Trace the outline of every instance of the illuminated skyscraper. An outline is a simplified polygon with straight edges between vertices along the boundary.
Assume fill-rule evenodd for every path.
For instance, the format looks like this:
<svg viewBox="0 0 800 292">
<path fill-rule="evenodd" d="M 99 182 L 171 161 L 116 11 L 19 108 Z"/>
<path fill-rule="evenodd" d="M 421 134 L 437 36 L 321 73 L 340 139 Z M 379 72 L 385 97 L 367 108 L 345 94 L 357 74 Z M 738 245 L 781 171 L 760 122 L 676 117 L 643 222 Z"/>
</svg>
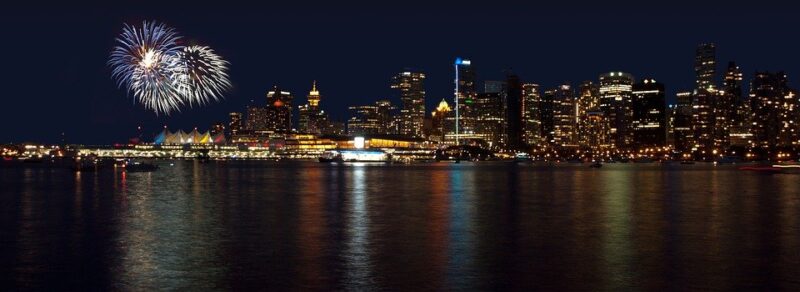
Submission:
<svg viewBox="0 0 800 292">
<path fill-rule="evenodd" d="M 274 86 L 272 90 L 267 93 L 267 118 L 266 122 L 267 126 L 267 131 L 271 131 L 275 133 L 287 134 L 292 131 L 292 113 L 293 109 L 292 106 L 293 97 L 291 93 L 287 91 L 282 91 L 278 86 Z"/>
<path fill-rule="evenodd" d="M 538 84 L 527 83 L 522 85 L 522 114 L 523 142 L 529 146 L 538 146 L 543 142 L 541 118 L 541 97 Z"/>
<path fill-rule="evenodd" d="M 450 114 L 452 110 L 446 100 L 442 98 L 442 100 L 437 107 L 431 114 L 431 120 L 432 126 L 431 136 L 429 139 L 440 142 L 444 141 L 446 129 L 446 119 Z"/>
<path fill-rule="evenodd" d="M 694 147 L 702 156 L 709 157 L 719 150 L 715 146 L 714 132 L 716 123 L 715 108 L 715 104 L 719 93 L 715 84 L 716 70 L 715 48 L 714 44 L 702 44 L 697 47 L 695 59 L 696 87 L 693 96 L 693 112 L 692 125 L 694 133 Z"/>
<path fill-rule="evenodd" d="M 503 97 L 505 93 L 497 92 L 479 93 L 475 99 L 473 106 L 475 121 L 475 129 L 473 134 L 468 136 L 461 136 L 464 138 L 483 139 L 491 148 L 497 148 L 505 143 L 506 132 L 504 132 L 506 119 L 504 112 Z"/>
<path fill-rule="evenodd" d="M 316 81 L 313 81 L 312 88 L 307 97 L 308 101 L 308 104 L 299 106 L 299 131 L 302 133 L 317 134 L 321 134 L 327 131 L 328 126 L 327 123 L 327 115 L 319 107 L 319 103 L 322 97 L 316 86 Z"/>
<path fill-rule="evenodd" d="M 638 150 L 651 147 L 662 147 L 666 146 L 666 136 L 667 132 L 666 125 L 666 113 L 665 92 L 664 85 L 655 81 L 654 79 L 645 79 L 633 85 L 633 115 L 632 126 L 634 134 L 634 144 Z"/>
<path fill-rule="evenodd" d="M 716 89 L 715 81 L 716 75 L 716 60 L 715 55 L 716 49 L 714 43 L 704 43 L 706 44 L 701 44 L 697 47 L 696 52 L 694 68 L 696 75 L 696 89 L 701 90 L 701 89 L 708 90 Z"/>
<path fill-rule="evenodd" d="M 609 124 L 609 140 L 612 144 L 612 148 L 621 149 L 629 149 L 632 145 L 633 141 L 632 120 L 633 116 L 632 101 L 632 85 L 634 80 L 633 76 L 627 73 L 619 72 L 610 72 L 599 76 L 600 84 L 599 90 L 600 92 L 600 109 L 604 114 Z"/>
<path fill-rule="evenodd" d="M 391 113 L 394 109 L 388 100 L 379 100 L 373 105 L 353 106 L 349 107 L 351 113 L 351 117 L 348 121 L 347 126 L 347 131 L 348 135 L 387 134 L 396 134 L 390 129 L 394 117 Z"/>
<path fill-rule="evenodd" d="M 733 62 L 729 62 L 728 68 L 723 82 L 723 86 L 717 101 L 716 109 L 718 113 L 716 116 L 715 138 L 717 146 L 724 149 L 730 146 L 738 146 L 742 147 L 747 146 L 752 138 L 750 131 L 750 108 L 749 101 L 743 96 L 742 83 L 743 78 L 741 69 Z"/>
<path fill-rule="evenodd" d="M 751 91 L 750 95 L 752 112 L 752 130 L 754 145 L 766 149 L 773 149 L 777 147 L 786 147 L 797 146 L 800 131 L 797 111 L 799 105 L 797 92 L 788 87 L 786 74 L 782 72 L 774 74 L 767 72 L 757 72 L 751 84 Z"/>
<path fill-rule="evenodd" d="M 425 93 L 424 84 L 425 74 L 420 72 L 404 71 L 393 77 L 393 81 L 391 87 L 400 91 L 401 108 L 400 111 L 400 134 L 410 137 L 423 137 L 423 125 L 425 114 Z"/>
<path fill-rule="evenodd" d="M 469 59 L 456 58 L 454 65 L 455 71 L 454 109 L 451 120 L 454 128 L 449 130 L 446 134 L 447 140 L 452 140 L 459 145 L 461 138 L 472 138 L 475 131 L 475 116 L 474 103 L 477 96 L 475 72 Z"/>
<path fill-rule="evenodd" d="M 693 111 L 692 106 L 692 92 L 679 92 L 676 96 L 677 103 L 673 106 L 672 129 L 674 144 L 674 150 L 683 153 L 687 153 L 694 147 L 694 132 L 692 126 L 692 115 Z"/>
<path fill-rule="evenodd" d="M 580 85 L 577 103 L 577 118 L 578 122 L 577 139 L 577 143 L 579 146 L 599 149 L 600 142 L 607 143 L 607 125 L 603 127 L 597 124 L 607 122 L 605 117 L 600 110 L 600 98 L 599 87 L 594 83 L 590 81 L 585 81 Z M 596 137 L 596 135 L 604 135 L 604 137 Z M 590 147 L 590 145 L 595 145 L 595 147 Z"/>
<path fill-rule="evenodd" d="M 569 84 L 563 84 L 554 90 L 553 101 L 553 140 L 555 146 L 564 147 L 577 147 L 577 103 L 575 97 L 574 91 Z"/>
</svg>

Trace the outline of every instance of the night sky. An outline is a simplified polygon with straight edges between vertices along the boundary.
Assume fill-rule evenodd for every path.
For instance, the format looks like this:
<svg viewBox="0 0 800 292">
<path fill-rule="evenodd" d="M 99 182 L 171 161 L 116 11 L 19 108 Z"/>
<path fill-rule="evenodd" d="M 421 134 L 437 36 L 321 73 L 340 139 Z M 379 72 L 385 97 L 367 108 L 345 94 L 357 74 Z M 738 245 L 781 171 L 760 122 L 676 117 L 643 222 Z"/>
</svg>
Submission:
<svg viewBox="0 0 800 292">
<path fill-rule="evenodd" d="M 295 105 L 304 104 L 313 79 L 324 96 L 320 106 L 338 120 L 347 119 L 347 105 L 367 104 L 384 97 L 399 103 L 398 95 L 389 86 L 391 76 L 407 67 L 425 71 L 428 111 L 443 98 L 452 99 L 452 62 L 457 55 L 471 59 L 480 80 L 501 80 L 509 67 L 526 82 L 535 82 L 546 88 L 568 81 L 576 85 L 584 80 L 596 80 L 600 72 L 626 71 L 638 78 L 652 77 L 667 85 L 668 102 L 674 100 L 674 92 L 694 88 L 693 56 L 697 43 L 716 42 L 719 77 L 730 59 L 741 65 L 747 82 L 756 70 L 787 71 L 792 86 L 800 85 L 799 7 L 762 1 L 739 4 L 728 2 L 683 4 L 647 1 L 584 4 L 562 0 L 554 4 L 491 1 L 479 2 L 460 1 L 455 4 L 395 1 L 373 4 L 333 1 L 318 3 L 232 5 L 227 1 L 204 4 L 200 1 L 163 5 L 148 1 L 125 5 L 119 3 L 71 6 L 39 4 L 39 8 L 6 6 L 0 11 L 3 62 L 0 125 L 0 142 L 58 142 L 63 131 L 69 143 L 100 144 L 123 142 L 136 135 L 136 127 L 141 124 L 147 133 L 156 133 L 166 124 L 173 130 L 208 129 L 214 121 L 227 121 L 227 112 L 242 111 L 253 100 L 264 105 L 266 92 L 274 83 L 295 94 Z M 178 29 L 187 41 L 211 46 L 229 62 L 234 89 L 222 101 L 161 117 L 141 107 L 112 81 L 106 61 L 124 22 L 140 25 L 142 20 L 156 20 Z"/>
</svg>

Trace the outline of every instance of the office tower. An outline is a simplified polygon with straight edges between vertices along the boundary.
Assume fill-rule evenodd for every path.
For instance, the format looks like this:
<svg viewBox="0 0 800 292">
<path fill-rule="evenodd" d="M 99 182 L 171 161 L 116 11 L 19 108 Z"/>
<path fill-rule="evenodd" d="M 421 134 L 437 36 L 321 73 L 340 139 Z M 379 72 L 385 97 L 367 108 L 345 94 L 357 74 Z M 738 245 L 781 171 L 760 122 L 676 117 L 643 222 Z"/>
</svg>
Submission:
<svg viewBox="0 0 800 292">
<path fill-rule="evenodd" d="M 247 108 L 246 128 L 248 131 L 259 132 L 264 132 L 268 130 L 269 111 L 267 107 L 260 106 L 251 104 Z"/>
<path fill-rule="evenodd" d="M 654 79 L 644 79 L 633 85 L 633 117 L 632 126 L 634 134 L 634 146 L 639 150 L 652 147 L 662 147 L 666 146 L 666 136 L 667 132 L 666 123 L 666 113 L 665 92 L 664 85 L 655 81 Z"/>
<path fill-rule="evenodd" d="M 577 100 L 577 118 L 578 122 L 577 139 L 577 145 L 584 147 L 588 147 L 592 144 L 597 144 L 599 140 L 593 135 L 608 135 L 608 133 L 599 131 L 608 127 L 598 127 L 597 123 L 603 122 L 607 122 L 604 115 L 597 115 L 602 112 L 600 110 L 600 98 L 599 87 L 594 83 L 590 81 L 583 81 L 579 88 L 579 94 Z M 606 137 L 602 137 L 602 141 L 606 142 Z M 591 112 L 592 119 L 588 119 Z M 600 148 L 597 145 L 593 148 Z"/>
<path fill-rule="evenodd" d="M 589 149 L 594 157 L 611 154 L 609 152 L 611 144 L 608 140 L 608 123 L 603 112 L 595 110 L 596 111 L 587 111 L 583 118 L 581 128 L 582 134 L 585 134 L 582 142 L 582 146 Z"/>
<path fill-rule="evenodd" d="M 506 139 L 505 126 L 506 118 L 504 110 L 503 98 L 504 94 L 500 92 L 492 92 L 490 93 L 479 93 L 475 99 L 473 106 L 475 121 L 476 121 L 474 135 L 462 136 L 462 138 L 476 138 L 481 139 L 486 142 L 488 147 L 493 148 L 497 148 L 504 144 Z"/>
<path fill-rule="evenodd" d="M 522 136 L 524 145 L 535 147 L 543 142 L 541 118 L 541 97 L 538 84 L 526 83 L 522 85 L 522 128 L 523 132 Z"/>
<path fill-rule="evenodd" d="M 757 72 L 751 83 L 750 99 L 752 114 L 752 129 L 754 146 L 766 149 L 773 149 L 777 147 L 787 147 L 796 146 L 798 142 L 798 97 L 796 92 L 788 87 L 786 74 L 782 72 L 773 74 L 768 72 Z"/>
<path fill-rule="evenodd" d="M 431 114 L 431 126 L 432 130 L 429 139 L 439 142 L 444 141 L 446 129 L 446 119 L 450 114 L 452 110 L 446 100 L 443 98 L 437 107 Z"/>
<path fill-rule="evenodd" d="M 553 118 L 553 140 L 555 146 L 564 147 L 576 147 L 577 133 L 577 104 L 572 87 L 568 84 L 563 84 L 557 88 L 554 92 L 552 104 Z"/>
<path fill-rule="evenodd" d="M 743 95 L 742 84 L 743 77 L 741 69 L 733 62 L 729 62 L 723 83 L 722 91 L 720 98 L 717 103 L 717 109 L 721 112 L 717 116 L 717 129 L 716 134 L 719 146 L 724 149 L 730 146 L 744 147 L 748 146 L 752 138 L 750 131 L 751 124 L 750 120 L 750 107 L 749 100 Z M 727 133 L 727 138 L 723 137 Z"/>
<path fill-rule="evenodd" d="M 540 114 L 541 118 L 541 131 L 544 142 L 546 147 L 552 146 L 554 142 L 554 101 L 557 94 L 557 89 L 551 89 L 545 91 L 542 97 L 540 105 L 541 110 Z"/>
<path fill-rule="evenodd" d="M 395 109 L 388 100 L 379 100 L 372 105 L 350 106 L 351 117 L 347 123 L 347 131 L 348 135 L 376 135 L 397 134 L 392 129 L 394 117 L 391 112 Z"/>
<path fill-rule="evenodd" d="M 460 144 L 462 137 L 468 137 L 475 133 L 475 120 L 474 103 L 477 96 L 476 83 L 476 74 L 469 59 L 456 58 L 454 65 L 455 71 L 454 111 L 452 113 L 452 119 L 453 128 L 448 130 L 446 137 L 450 140 L 454 140 L 456 144 Z"/>
<path fill-rule="evenodd" d="M 423 137 L 423 123 L 425 115 L 425 93 L 424 84 L 425 74 L 420 72 L 404 71 L 393 77 L 391 88 L 399 90 L 401 103 L 400 116 L 400 124 L 399 126 L 400 134 L 410 137 Z"/>
<path fill-rule="evenodd" d="M 626 150 L 632 146 L 633 140 L 633 136 L 631 124 L 633 115 L 632 102 L 632 92 L 633 76 L 627 73 L 619 72 L 612 72 L 600 75 L 599 79 L 600 103 L 600 109 L 604 114 L 609 124 L 609 140 L 613 149 Z"/>
<path fill-rule="evenodd" d="M 694 147 L 702 156 L 709 157 L 720 150 L 715 148 L 714 129 L 716 124 L 715 105 L 718 94 L 715 82 L 716 72 L 715 44 L 700 44 L 696 50 L 694 69 L 696 74 L 696 88 L 693 95 L 693 112 L 692 125 L 694 133 Z"/>
<path fill-rule="evenodd" d="M 716 60 L 715 55 L 716 49 L 714 43 L 704 43 L 706 44 L 701 44 L 697 47 L 696 52 L 694 68 L 696 75 L 696 89 L 709 91 L 716 88 L 715 82 L 716 74 Z"/>
<path fill-rule="evenodd" d="M 231 137 L 238 134 L 242 129 L 242 114 L 238 112 L 230 112 L 229 115 L 228 131 L 230 131 L 226 134 L 230 137 Z"/>
<path fill-rule="evenodd" d="M 319 104 L 322 97 L 316 86 L 316 81 L 313 81 L 312 88 L 307 97 L 309 103 L 298 107 L 299 111 L 299 130 L 301 133 L 318 134 L 324 133 L 328 127 L 327 124 L 327 115 L 320 109 Z"/>
<path fill-rule="evenodd" d="M 673 116 L 672 115 L 673 126 L 672 130 L 674 143 L 674 150 L 683 153 L 687 153 L 691 151 L 694 146 L 694 132 L 692 126 L 692 112 L 693 114 L 692 102 L 693 92 L 680 92 L 676 94 L 676 104 L 674 105 Z"/>
<path fill-rule="evenodd" d="M 522 140 L 523 121 L 522 116 L 523 112 L 522 105 L 522 84 L 519 77 L 512 73 L 508 73 L 506 80 L 505 111 L 506 145 L 508 149 L 519 150 L 524 149 L 523 138 Z"/>
<path fill-rule="evenodd" d="M 286 134 L 290 133 L 292 130 L 292 112 L 293 110 L 292 105 L 293 97 L 290 92 L 281 90 L 278 86 L 273 86 L 273 89 L 267 93 L 267 130 L 275 133 Z"/>
</svg>

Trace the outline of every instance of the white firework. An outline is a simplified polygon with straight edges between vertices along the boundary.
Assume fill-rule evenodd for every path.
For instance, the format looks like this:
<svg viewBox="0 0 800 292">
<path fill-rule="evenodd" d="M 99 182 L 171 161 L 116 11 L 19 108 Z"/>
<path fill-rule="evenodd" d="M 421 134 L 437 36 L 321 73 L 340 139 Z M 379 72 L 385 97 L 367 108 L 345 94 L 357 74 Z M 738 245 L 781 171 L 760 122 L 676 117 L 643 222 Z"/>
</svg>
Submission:
<svg viewBox="0 0 800 292">
<path fill-rule="evenodd" d="M 180 77 L 181 93 L 190 105 L 196 104 L 201 105 L 223 98 L 223 93 L 232 87 L 227 72 L 227 67 L 229 63 L 216 54 L 213 49 L 207 46 L 186 46 L 182 51 L 177 53 L 182 64 L 181 68 L 185 70 Z"/>
<path fill-rule="evenodd" d="M 178 78 L 186 70 L 178 55 L 184 47 L 179 44 L 180 37 L 176 31 L 163 24 L 145 21 L 141 28 L 125 24 L 122 34 L 116 39 L 118 44 L 113 50 L 108 63 L 112 68 L 112 78 L 116 79 L 118 86 L 123 87 L 133 94 L 136 100 L 147 108 L 159 113 L 169 114 L 172 110 L 177 110 L 185 102 L 180 90 L 185 87 L 181 83 L 182 78 Z"/>
</svg>

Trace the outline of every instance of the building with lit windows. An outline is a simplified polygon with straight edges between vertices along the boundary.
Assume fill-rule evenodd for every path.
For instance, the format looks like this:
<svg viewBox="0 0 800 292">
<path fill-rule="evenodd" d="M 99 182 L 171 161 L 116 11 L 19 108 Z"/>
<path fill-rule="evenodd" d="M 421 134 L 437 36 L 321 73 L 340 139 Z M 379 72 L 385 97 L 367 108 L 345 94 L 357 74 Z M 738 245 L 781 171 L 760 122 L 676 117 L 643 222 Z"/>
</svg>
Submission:
<svg viewBox="0 0 800 292">
<path fill-rule="evenodd" d="M 242 114 L 239 112 L 230 112 L 229 115 L 228 132 L 226 136 L 231 137 L 238 134 L 238 132 L 242 130 Z"/>
<path fill-rule="evenodd" d="M 353 106 L 349 107 L 351 116 L 347 123 L 347 131 L 348 135 L 365 135 L 369 134 L 378 135 L 397 134 L 392 129 L 394 117 L 392 113 L 395 109 L 388 100 L 380 100 L 371 105 Z"/>
<path fill-rule="evenodd" d="M 666 123 L 667 122 L 666 113 L 665 92 L 664 85 L 653 79 L 643 79 L 633 85 L 632 89 L 633 99 L 633 115 L 632 126 L 634 134 L 634 142 L 635 148 L 639 150 L 652 147 L 662 147 L 666 146 L 666 136 L 667 132 Z"/>
<path fill-rule="evenodd" d="M 537 146 L 543 142 L 541 118 L 541 97 L 538 84 L 526 83 L 522 85 L 522 132 L 523 143 L 529 146 Z"/>
<path fill-rule="evenodd" d="M 299 132 L 310 134 L 327 134 L 329 132 L 328 118 L 324 111 L 320 109 L 319 104 L 322 97 L 319 91 L 317 90 L 316 81 L 313 81 L 312 88 L 307 97 L 308 101 L 307 105 L 302 105 L 298 107 L 299 113 Z"/>
<path fill-rule="evenodd" d="M 448 124 L 452 124 L 454 126 L 448 130 L 445 135 L 447 140 L 456 143 L 461 143 L 462 138 L 466 141 L 470 140 L 481 139 L 481 137 L 475 135 L 476 116 L 475 109 L 475 100 L 477 96 L 476 74 L 470 59 L 456 58 L 454 65 L 455 69 L 455 76 L 454 83 L 455 87 L 454 94 L 454 104 Z"/>
<path fill-rule="evenodd" d="M 446 100 L 443 98 L 437 107 L 431 114 L 431 134 L 429 138 L 434 141 L 440 142 L 444 141 L 445 137 L 444 133 L 446 132 L 447 126 L 446 119 L 450 114 L 452 110 Z"/>
<path fill-rule="evenodd" d="M 503 93 L 497 92 L 485 93 L 478 94 L 473 105 L 475 121 L 475 131 L 469 138 L 477 138 L 483 140 L 489 148 L 497 148 L 505 144 L 505 124 L 506 120 L 503 102 Z"/>
<path fill-rule="evenodd" d="M 425 74 L 420 72 L 404 71 L 393 77 L 392 88 L 399 90 L 401 103 L 400 112 L 400 122 L 399 126 L 400 134 L 410 137 L 423 137 L 423 124 L 425 116 L 425 91 L 424 86 Z"/>
<path fill-rule="evenodd" d="M 266 131 L 270 131 L 275 133 L 286 134 L 292 132 L 292 116 L 293 108 L 292 106 L 293 96 L 290 92 L 281 90 L 278 86 L 273 86 L 273 89 L 267 93 L 267 110 Z"/>
<path fill-rule="evenodd" d="M 569 84 L 562 84 L 554 91 L 553 102 L 553 142 L 555 146 L 562 147 L 577 147 L 577 105 L 574 91 Z"/>
<path fill-rule="evenodd" d="M 604 114 L 609 124 L 609 140 L 612 144 L 612 148 L 623 150 L 628 149 L 633 145 L 633 138 L 632 120 L 633 116 L 632 99 L 632 86 L 634 81 L 634 77 L 628 73 L 620 72 L 611 72 L 600 75 L 599 80 L 600 109 Z"/>
<path fill-rule="evenodd" d="M 597 141 L 601 140 L 606 143 L 606 137 L 599 138 L 594 136 L 599 134 L 608 136 L 607 125 L 603 127 L 598 127 L 597 123 L 602 122 L 607 122 L 605 116 L 601 114 L 600 107 L 600 95 L 598 85 L 590 81 L 585 81 L 580 84 L 577 100 L 577 109 L 576 109 L 578 125 L 577 136 L 577 144 L 582 147 L 587 148 L 597 148 Z M 592 119 L 588 119 L 591 112 Z M 594 144 L 596 147 L 589 147 Z"/>
<path fill-rule="evenodd" d="M 692 114 L 693 110 L 692 105 L 692 92 L 685 91 L 676 93 L 676 103 L 673 107 L 671 116 L 673 148 L 674 150 L 682 153 L 686 153 L 690 151 L 694 145 L 694 132 L 692 126 Z"/>
<path fill-rule="evenodd" d="M 715 127 L 716 123 L 715 108 L 716 100 L 719 94 L 715 83 L 716 71 L 715 44 L 700 44 L 696 50 L 694 70 L 696 74 L 696 87 L 693 93 L 693 112 L 692 125 L 694 133 L 694 148 L 701 156 L 708 157 L 719 151 L 715 144 Z"/>
<path fill-rule="evenodd" d="M 751 124 L 750 113 L 750 105 L 747 96 L 743 95 L 743 91 L 742 87 L 743 77 L 741 69 L 733 62 L 729 62 L 728 68 L 724 77 L 722 90 L 716 108 L 719 113 L 716 116 L 717 123 L 715 133 L 717 145 L 724 149 L 731 146 L 744 147 L 748 146 L 752 138 L 750 131 Z"/>
<path fill-rule="evenodd" d="M 785 73 L 756 72 L 751 84 L 750 98 L 752 113 L 752 130 L 754 146 L 766 149 L 778 147 L 789 147 L 798 145 L 798 113 L 798 97 L 796 91 L 788 87 L 787 77 Z"/>
</svg>

